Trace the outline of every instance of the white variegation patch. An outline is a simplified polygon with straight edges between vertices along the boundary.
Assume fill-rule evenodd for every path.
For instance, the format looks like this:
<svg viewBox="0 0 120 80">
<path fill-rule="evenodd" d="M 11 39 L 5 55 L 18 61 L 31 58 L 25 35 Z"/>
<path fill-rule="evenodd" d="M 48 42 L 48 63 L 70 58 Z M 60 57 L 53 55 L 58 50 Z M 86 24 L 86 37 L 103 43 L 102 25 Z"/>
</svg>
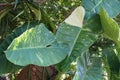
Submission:
<svg viewBox="0 0 120 80">
<path fill-rule="evenodd" d="M 84 17 L 85 13 L 85 11 L 83 7 L 82 6 L 78 6 L 80 7 L 77 7 L 67 19 L 65 19 L 65 22 L 68 24 L 75 26 L 82 27 Z"/>
</svg>

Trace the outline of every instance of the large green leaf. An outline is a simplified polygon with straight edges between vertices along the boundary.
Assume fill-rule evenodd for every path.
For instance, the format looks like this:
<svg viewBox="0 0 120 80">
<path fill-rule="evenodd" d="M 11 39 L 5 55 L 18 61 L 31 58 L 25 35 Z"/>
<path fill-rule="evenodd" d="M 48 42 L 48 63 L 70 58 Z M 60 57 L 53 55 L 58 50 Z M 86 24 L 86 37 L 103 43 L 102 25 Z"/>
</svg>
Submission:
<svg viewBox="0 0 120 80">
<path fill-rule="evenodd" d="M 80 56 L 77 60 L 77 71 L 75 75 L 73 80 L 102 80 L 102 63 L 100 58 L 95 58 L 91 59 L 91 63 L 89 60 L 89 58 L 88 53 L 84 53 L 84 54 Z"/>
<path fill-rule="evenodd" d="M 54 35 L 49 31 L 47 29 L 44 25 L 45 24 L 39 24 L 41 25 L 36 25 L 36 27 L 34 28 L 32 28 L 28 30 L 21 35 L 12 42 L 12 43 L 5 52 L 6 54 L 7 59 L 14 63 L 15 64 L 21 65 L 24 66 L 29 64 L 33 64 L 41 66 L 47 66 L 55 64 L 59 62 L 65 58 L 67 54 L 67 51 L 65 47 L 64 46 L 60 46 L 56 43 L 55 43 L 52 45 L 51 45 L 54 41 Z M 56 46 L 57 45 L 59 46 Z"/>
<path fill-rule="evenodd" d="M 38 21 L 34 21 L 32 22 L 28 22 L 23 24 L 22 26 L 18 27 L 14 30 L 13 31 L 0 45 L 0 54 L 8 48 L 8 47 L 15 38 L 19 36 L 28 29 L 29 29 L 33 27 L 36 27 L 34 26 L 38 24 Z"/>
<path fill-rule="evenodd" d="M 117 23 L 111 18 L 109 16 L 105 10 L 106 9 L 101 8 L 100 12 L 100 16 L 101 22 L 104 32 L 105 36 L 110 39 L 116 42 L 119 40 L 119 27 Z"/>
<path fill-rule="evenodd" d="M 62 23 L 57 33 L 56 37 L 58 42 L 62 43 L 63 44 L 69 44 L 70 50 L 69 49 L 69 54 L 67 58 L 57 65 L 58 69 L 63 72 L 67 70 L 70 65 L 72 61 L 75 61 L 77 57 L 81 55 L 82 53 L 86 52 L 89 48 L 98 38 L 98 33 L 102 32 L 101 31 L 101 27 L 100 20 L 98 15 L 95 16 L 88 21 L 83 27 L 82 29 L 78 27 L 68 25 L 64 23 Z M 97 30 L 98 29 L 100 30 Z"/>
<path fill-rule="evenodd" d="M 34 21 L 30 23 L 28 22 L 17 28 L 3 41 L 0 45 L 0 62 L 2 65 L 0 67 L 0 75 L 3 74 L 7 73 L 14 72 L 22 67 L 19 66 L 14 64 L 7 60 L 6 56 L 5 56 L 4 52 L 15 38 L 22 34 L 23 32 L 32 27 L 35 27 L 33 26 L 39 23 L 36 21 Z"/>
<path fill-rule="evenodd" d="M 120 13 L 120 1 L 118 0 L 82 0 L 82 5 L 84 6 L 86 13 L 85 19 L 88 19 L 95 14 L 100 12 L 100 8 L 102 7 L 106 9 L 107 12 L 110 16 L 111 17 L 113 18 L 114 17 Z"/>
</svg>

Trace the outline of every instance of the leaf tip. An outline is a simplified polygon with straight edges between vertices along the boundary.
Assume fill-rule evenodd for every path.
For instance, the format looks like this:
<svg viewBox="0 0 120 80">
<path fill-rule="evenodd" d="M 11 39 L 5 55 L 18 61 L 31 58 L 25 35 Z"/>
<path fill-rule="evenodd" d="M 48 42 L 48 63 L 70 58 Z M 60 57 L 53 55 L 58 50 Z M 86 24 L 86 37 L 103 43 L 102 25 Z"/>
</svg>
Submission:
<svg viewBox="0 0 120 80">
<path fill-rule="evenodd" d="M 81 6 L 80 6 L 76 8 L 72 13 L 65 21 L 66 23 L 74 26 L 82 27 L 83 21 L 85 15 L 85 11 L 83 7 Z"/>
</svg>

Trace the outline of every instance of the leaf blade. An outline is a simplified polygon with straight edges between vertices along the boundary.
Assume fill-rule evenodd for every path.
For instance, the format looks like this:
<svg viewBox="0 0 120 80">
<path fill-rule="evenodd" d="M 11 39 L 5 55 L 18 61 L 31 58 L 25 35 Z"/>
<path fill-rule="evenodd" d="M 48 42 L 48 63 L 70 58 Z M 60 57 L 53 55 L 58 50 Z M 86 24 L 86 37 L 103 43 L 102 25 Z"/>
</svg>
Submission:
<svg viewBox="0 0 120 80">
<path fill-rule="evenodd" d="M 57 35 L 63 36 L 64 37 L 66 34 L 67 38 L 62 38 L 60 39 L 58 38 L 60 37 L 56 38 L 60 40 L 56 40 L 58 41 L 61 40 L 61 44 L 63 40 L 66 39 L 66 43 L 68 43 L 70 47 L 68 48 L 71 49 L 71 53 L 70 51 L 68 57 L 58 64 L 57 65 L 58 69 L 62 72 L 68 71 L 67 70 L 69 66 L 70 66 L 71 62 L 77 60 L 75 59 L 83 53 L 86 52 L 89 48 L 98 38 L 99 33 L 101 33 L 101 28 L 100 19 L 98 15 L 95 15 L 93 19 L 91 18 L 92 19 L 87 22 L 89 23 L 86 23 L 83 27 L 83 29 L 82 29 L 78 27 L 67 25 L 64 24 L 66 23 L 64 23 L 61 25 L 59 30 L 58 31 Z M 67 32 L 69 31 L 70 34 L 68 35 L 65 33 Z M 99 28 L 99 30 L 95 30 L 97 29 Z M 95 22 L 96 20 L 96 24 Z M 62 25 L 66 25 L 64 26 Z M 70 42 L 69 40 L 70 38 Z M 65 28 L 67 29 L 64 29 Z"/>
<path fill-rule="evenodd" d="M 112 40 L 116 42 L 119 40 L 119 27 L 117 23 L 111 18 L 109 16 L 105 10 L 106 9 L 101 8 L 100 12 L 100 16 L 101 22 L 104 32 L 104 33 L 106 36 L 107 37 Z"/>
<path fill-rule="evenodd" d="M 85 19 L 87 20 L 92 16 L 96 14 L 99 14 L 100 10 L 101 7 L 105 8 L 107 12 L 108 14 L 109 12 L 110 17 L 113 18 L 120 13 L 120 7 L 119 9 L 120 5 L 120 1 L 118 0 L 82 0 L 82 5 L 84 6 L 86 13 Z"/>
<path fill-rule="evenodd" d="M 84 53 L 84 54 L 80 56 L 77 60 L 77 71 L 75 75 L 73 80 L 101 80 L 102 78 L 102 68 L 101 63 L 102 65 L 101 60 L 100 58 L 94 58 L 90 60 L 92 60 L 89 64 L 89 61 L 88 57 L 89 59 L 88 53 Z"/>
<path fill-rule="evenodd" d="M 47 66 L 55 64 L 59 62 L 65 58 L 67 54 L 66 52 L 66 48 L 58 46 L 53 46 L 55 45 L 59 45 L 56 43 L 55 42 L 52 46 L 52 44 L 54 41 L 54 34 L 53 36 L 52 32 L 48 31 L 43 24 L 39 24 L 41 25 L 36 25 L 36 27 L 30 29 L 25 32 L 13 41 L 12 43 L 5 52 L 6 54 L 7 59 L 14 63 L 15 64 L 23 66 L 30 64 L 33 64 L 41 66 Z M 23 61 L 24 59 L 24 63 Z M 61 52 L 62 51 L 64 52 Z"/>
</svg>

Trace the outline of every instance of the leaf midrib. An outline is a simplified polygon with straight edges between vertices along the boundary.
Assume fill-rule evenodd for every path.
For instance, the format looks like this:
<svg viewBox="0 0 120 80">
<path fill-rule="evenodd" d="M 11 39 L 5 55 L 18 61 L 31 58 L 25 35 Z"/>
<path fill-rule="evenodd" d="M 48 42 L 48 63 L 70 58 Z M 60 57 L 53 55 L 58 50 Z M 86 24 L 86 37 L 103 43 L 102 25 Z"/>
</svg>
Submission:
<svg viewBox="0 0 120 80">
<path fill-rule="evenodd" d="M 81 27 L 73 43 L 73 45 L 70 50 L 68 56 L 70 56 L 74 48 L 79 36 L 81 32 Z"/>
<path fill-rule="evenodd" d="M 44 48 L 54 48 L 54 49 L 57 49 L 57 48 L 60 49 L 61 48 L 61 49 L 64 49 L 62 47 L 28 47 L 28 48 L 17 48 L 17 49 L 9 50 L 9 51 L 15 51 L 15 50 L 27 50 L 27 49 L 44 49 Z M 64 48 L 65 49 L 65 48 Z"/>
</svg>

